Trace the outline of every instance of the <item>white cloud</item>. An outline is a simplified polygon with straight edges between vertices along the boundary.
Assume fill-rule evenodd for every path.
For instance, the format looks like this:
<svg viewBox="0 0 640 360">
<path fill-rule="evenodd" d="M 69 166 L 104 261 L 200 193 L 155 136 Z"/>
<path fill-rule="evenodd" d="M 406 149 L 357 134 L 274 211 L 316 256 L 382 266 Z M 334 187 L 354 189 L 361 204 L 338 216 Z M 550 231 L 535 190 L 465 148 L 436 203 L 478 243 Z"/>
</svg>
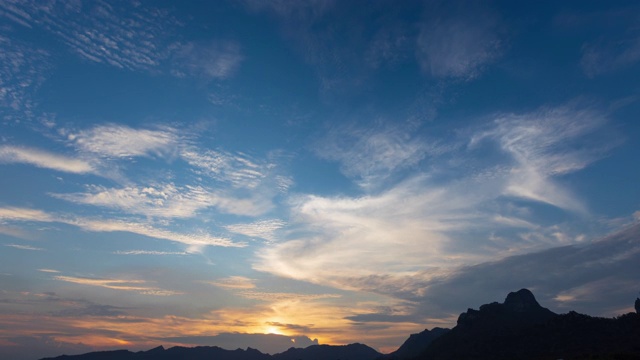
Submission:
<svg viewBox="0 0 640 360">
<path fill-rule="evenodd" d="M 84 4 L 71 2 L 44 4 L 36 0 L 15 2 L 9 9 L 13 20 L 22 25 L 44 29 L 57 37 L 79 56 L 89 61 L 132 70 L 154 71 L 168 55 L 166 44 L 173 40 L 171 31 L 180 25 L 167 11 L 149 6 L 138 6 L 134 3 L 117 4 L 104 2 L 95 2 Z"/>
<path fill-rule="evenodd" d="M 554 108 L 543 108 L 535 112 L 518 115 L 512 114 L 498 116 L 495 122 L 495 128 L 472 138 L 471 147 L 486 137 L 492 137 L 508 155 L 512 157 L 514 164 L 509 172 L 507 187 L 503 190 L 505 194 L 524 198 L 545 203 L 565 209 L 582 212 L 586 211 L 584 206 L 569 190 L 554 182 L 552 178 L 581 170 L 602 156 L 609 147 L 617 145 L 616 140 L 604 145 L 600 138 L 597 147 L 584 139 L 607 122 L 605 115 L 590 108 L 579 109 L 576 103 Z"/>
<path fill-rule="evenodd" d="M 260 163 L 246 155 L 241 153 L 234 154 L 223 151 L 208 150 L 204 151 L 192 147 L 190 148 L 184 148 L 181 152 L 181 157 L 190 164 L 205 174 L 219 181 L 230 183 L 237 188 L 247 188 L 252 189 L 256 188 L 267 175 L 267 171 L 271 164 L 266 164 Z"/>
<path fill-rule="evenodd" d="M 40 150 L 31 148 L 10 146 L 0 146 L 0 163 L 22 163 L 31 165 L 42 168 L 51 169 L 64 172 L 82 174 L 95 172 L 93 165 L 89 162 L 80 159 L 63 156 Z"/>
<path fill-rule="evenodd" d="M 194 217 L 201 210 L 211 207 L 216 207 L 220 212 L 239 215 L 254 215 L 262 213 L 268 205 L 264 204 L 258 199 L 243 199 L 220 193 L 216 193 L 201 186 L 189 186 L 179 187 L 172 183 L 167 183 L 142 187 L 132 186 L 121 188 L 108 188 L 101 186 L 89 186 L 89 192 L 83 193 L 59 194 L 51 194 L 51 196 L 75 203 L 106 207 L 120 210 L 129 214 L 145 215 L 150 217 L 173 218 L 187 218 Z"/>
<path fill-rule="evenodd" d="M 22 208 L 12 207 L 5 207 L 0 209 L 0 221 L 28 221 L 47 222 L 51 222 L 55 219 L 50 215 L 42 211 L 38 210 Z"/>
<path fill-rule="evenodd" d="M 266 220 L 245 224 L 236 224 L 226 225 L 225 227 L 228 231 L 252 237 L 261 238 L 271 242 L 276 241 L 275 232 L 286 225 L 284 221 L 276 219 L 271 220 Z"/>
<path fill-rule="evenodd" d="M 5 244 L 4 246 L 16 248 L 17 249 L 35 251 L 42 251 L 45 249 L 41 248 L 35 247 L 29 245 L 11 244 Z"/>
<path fill-rule="evenodd" d="M 161 251 L 139 250 L 130 250 L 126 251 L 118 251 L 114 252 L 114 254 L 121 255 L 158 255 L 162 256 L 167 255 L 187 255 L 190 253 L 184 252 L 173 252 Z"/>
<path fill-rule="evenodd" d="M 78 217 L 58 216 L 53 215 L 37 210 L 18 208 L 0 208 L 0 221 L 15 221 L 20 222 L 24 221 L 53 222 L 62 223 L 76 226 L 88 231 L 97 232 L 127 232 L 146 236 L 158 239 L 167 240 L 188 245 L 188 252 L 200 252 L 204 246 L 245 247 L 247 244 L 234 242 L 230 239 L 222 237 L 213 236 L 205 232 L 197 232 L 189 234 L 182 233 L 178 233 L 165 229 L 158 228 L 147 224 L 130 221 L 110 220 L 94 219 Z"/>
<path fill-rule="evenodd" d="M 127 232 L 146 236 L 154 238 L 172 241 L 188 245 L 188 252 L 200 252 L 206 246 L 241 247 L 246 245 L 242 243 L 237 243 L 227 238 L 213 236 L 206 233 L 195 233 L 191 234 L 177 233 L 168 230 L 156 228 L 149 225 L 139 223 L 113 220 L 96 220 L 77 218 L 66 222 L 77 226 L 85 230 L 95 232 Z"/>
<path fill-rule="evenodd" d="M 91 129 L 69 134 L 67 139 L 75 145 L 79 150 L 99 155 L 105 157 L 124 158 L 146 156 L 170 156 L 176 154 L 179 144 L 179 138 L 176 133 L 175 129 L 166 127 L 154 130 L 148 129 L 134 129 L 127 126 L 111 124 L 97 126 Z"/>
<path fill-rule="evenodd" d="M 345 126 L 334 130 L 322 141 L 315 146 L 316 153 L 322 158 L 341 162 L 341 171 L 349 177 L 354 179 L 359 185 L 365 189 L 375 188 L 400 171 L 408 169 L 415 166 L 428 155 L 438 154 L 446 150 L 413 134 L 415 129 L 410 126 L 402 127 L 396 126 L 360 128 L 352 126 Z"/>
</svg>

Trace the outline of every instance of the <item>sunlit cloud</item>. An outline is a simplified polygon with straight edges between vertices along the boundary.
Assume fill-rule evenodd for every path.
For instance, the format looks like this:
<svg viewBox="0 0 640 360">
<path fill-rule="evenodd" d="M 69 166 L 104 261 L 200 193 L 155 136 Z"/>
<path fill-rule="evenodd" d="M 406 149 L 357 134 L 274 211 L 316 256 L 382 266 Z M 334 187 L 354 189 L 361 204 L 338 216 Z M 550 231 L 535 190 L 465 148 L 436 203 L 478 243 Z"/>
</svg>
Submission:
<svg viewBox="0 0 640 360">
<path fill-rule="evenodd" d="M 162 251 L 140 250 L 130 250 L 126 251 L 118 251 L 114 252 L 114 254 L 121 255 L 156 255 L 160 256 L 169 255 L 189 255 L 189 253 L 187 252 L 174 252 Z"/>
<path fill-rule="evenodd" d="M 162 289 L 155 287 L 146 286 L 146 281 L 142 280 L 120 279 L 102 279 L 65 276 L 60 275 L 54 277 L 55 280 L 90 286 L 100 287 L 109 289 L 127 291 L 133 291 L 143 295 L 164 296 L 179 295 L 183 293 L 174 291 Z"/>
<path fill-rule="evenodd" d="M 95 172 L 93 165 L 89 162 L 79 159 L 60 155 L 32 148 L 9 146 L 0 146 L 0 163 L 19 163 L 32 165 L 41 168 L 50 169 L 63 172 L 82 174 Z"/>
<path fill-rule="evenodd" d="M 383 190 L 356 197 L 303 195 L 291 199 L 291 212 L 286 239 L 260 250 L 254 268 L 283 276 L 346 289 L 362 289 L 370 278 L 385 274 L 391 278 L 417 276 L 416 280 L 422 282 L 442 276 L 464 264 L 487 261 L 516 253 L 581 242 L 584 238 L 581 234 L 553 226 L 544 227 L 536 224 L 535 215 L 529 210 L 521 211 L 512 207 L 509 202 L 514 198 L 551 205 L 571 212 L 586 213 L 586 208 L 578 196 L 556 181 L 558 177 L 579 171 L 604 156 L 617 141 L 601 146 L 591 146 L 593 132 L 606 126 L 607 117 L 590 107 L 581 107 L 578 101 L 567 105 L 523 114 L 496 115 L 496 121 L 488 128 L 471 131 L 469 147 L 453 147 L 437 152 L 403 152 L 397 157 L 388 154 L 381 157 L 392 162 L 386 168 L 407 170 L 400 182 L 381 182 Z M 413 162 L 417 162 L 427 154 L 436 158 L 445 154 L 453 165 L 449 168 L 443 165 L 438 173 L 411 171 L 402 163 L 420 154 Z M 483 142 L 499 146 L 500 152 L 492 154 L 484 168 L 461 172 L 458 166 L 486 149 L 481 147 Z M 363 146 L 356 142 L 345 142 L 342 152 L 346 158 L 353 152 L 356 158 L 376 159 L 385 147 Z M 349 168 L 342 170 L 347 174 L 375 174 L 364 162 L 351 165 L 350 160 L 341 160 Z M 502 240 L 494 233 L 504 231 L 510 240 Z M 412 143 L 410 139 L 403 143 L 397 138 L 398 149 Z M 361 178 L 353 175 L 357 184 Z M 408 158 L 401 154 L 414 154 Z"/>
<path fill-rule="evenodd" d="M 127 232 L 180 243 L 188 245 L 188 252 L 199 252 L 206 246 L 241 247 L 247 246 L 246 244 L 232 241 L 231 239 L 213 236 L 205 232 L 195 232 L 190 234 L 178 233 L 168 230 L 155 227 L 147 224 L 130 221 L 94 219 L 78 217 L 58 216 L 53 215 L 37 210 L 18 208 L 0 208 L 0 220 L 17 221 L 55 222 L 73 225 L 88 231 L 97 232 Z"/>
<path fill-rule="evenodd" d="M 48 273 L 59 273 L 60 271 L 52 269 L 49 269 L 44 268 L 40 269 L 37 269 L 38 271 Z"/>
<path fill-rule="evenodd" d="M 205 281 L 205 283 L 219 287 L 230 289 L 241 289 L 243 290 L 248 289 L 252 289 L 256 287 L 255 280 L 246 277 L 240 276 L 230 276 L 230 277 L 219 279 L 215 281 Z"/>
</svg>

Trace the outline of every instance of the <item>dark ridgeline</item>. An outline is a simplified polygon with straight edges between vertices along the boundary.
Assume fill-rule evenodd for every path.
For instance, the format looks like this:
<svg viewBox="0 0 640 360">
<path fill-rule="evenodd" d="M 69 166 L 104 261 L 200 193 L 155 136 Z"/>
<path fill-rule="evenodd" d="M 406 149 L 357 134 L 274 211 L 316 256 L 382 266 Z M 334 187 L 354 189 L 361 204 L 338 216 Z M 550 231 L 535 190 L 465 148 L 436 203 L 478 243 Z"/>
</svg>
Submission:
<svg viewBox="0 0 640 360">
<path fill-rule="evenodd" d="M 426 329 L 419 333 L 410 335 L 408 339 L 395 351 L 383 356 L 383 360 L 392 360 L 411 359 L 416 357 L 423 353 L 427 349 L 431 342 L 440 336 L 451 330 L 449 329 L 436 327 L 431 330 Z"/>
<path fill-rule="evenodd" d="M 593 317 L 573 312 L 558 315 L 541 306 L 529 290 L 524 289 L 508 294 L 504 302 L 483 305 L 477 310 L 469 309 L 460 315 L 456 326 L 451 330 L 438 328 L 411 335 L 399 349 L 384 356 L 366 345 L 354 344 L 341 346 L 313 345 L 303 349 L 293 348 L 275 355 L 264 354 L 254 349 L 227 350 L 217 347 L 173 347 L 165 350 L 162 346 L 147 351 L 131 352 L 126 350 L 95 352 L 73 356 L 58 356 L 56 360 L 266 360 L 439 360 L 478 359 L 640 359 L 640 298 L 635 301 L 636 313 L 630 313 L 614 318 Z"/>
<path fill-rule="evenodd" d="M 504 303 L 494 303 L 482 305 L 479 310 L 470 309 L 460 315 L 457 325 L 451 331 L 436 339 L 417 359 L 431 360 L 458 359 L 640 359 L 640 315 L 631 313 L 614 318 L 593 317 L 574 312 L 558 315 L 539 305 L 530 291 L 524 289 L 508 295 Z"/>
</svg>

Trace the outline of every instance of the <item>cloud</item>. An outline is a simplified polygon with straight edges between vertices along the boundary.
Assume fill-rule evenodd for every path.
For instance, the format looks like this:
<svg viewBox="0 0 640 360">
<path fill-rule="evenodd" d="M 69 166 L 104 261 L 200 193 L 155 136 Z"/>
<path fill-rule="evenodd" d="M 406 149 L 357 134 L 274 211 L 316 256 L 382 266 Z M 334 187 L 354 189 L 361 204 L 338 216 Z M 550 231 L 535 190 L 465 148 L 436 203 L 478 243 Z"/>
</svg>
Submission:
<svg viewBox="0 0 640 360">
<path fill-rule="evenodd" d="M 178 233 L 165 229 L 158 228 L 147 224 L 130 221 L 94 219 L 88 218 L 76 217 L 54 216 L 38 210 L 19 208 L 0 208 L 0 221 L 17 221 L 56 222 L 76 226 L 87 231 L 98 232 L 127 232 L 137 234 L 154 238 L 172 241 L 188 245 L 188 252 L 200 252 L 204 246 L 245 247 L 247 244 L 235 242 L 227 238 L 213 236 L 204 232 L 188 234 Z"/>
<path fill-rule="evenodd" d="M 44 269 L 36 269 L 41 272 L 52 273 L 59 273 L 60 271 L 52 269 L 46 269 L 42 268 Z"/>
<path fill-rule="evenodd" d="M 249 237 L 254 237 L 261 238 L 270 242 L 276 241 L 275 232 L 287 225 L 284 221 L 276 219 L 271 220 L 266 220 L 245 224 L 238 224 L 226 225 L 225 227 L 228 231 L 248 236 Z"/>
<path fill-rule="evenodd" d="M 102 279 L 65 276 L 60 275 L 54 277 L 55 280 L 90 286 L 100 287 L 114 290 L 129 291 L 133 291 L 145 295 L 164 296 L 179 295 L 183 293 L 145 285 L 147 282 L 143 280 L 117 279 Z"/>
<path fill-rule="evenodd" d="M 123 125 L 110 124 L 96 126 L 88 130 L 68 134 L 68 140 L 80 150 L 101 156 L 111 158 L 149 157 L 153 156 L 162 157 L 174 155 L 176 153 L 179 143 L 179 138 L 174 128 L 162 128 L 154 130 L 148 129 L 136 129 Z"/>
<path fill-rule="evenodd" d="M 52 169 L 57 171 L 80 174 L 92 173 L 96 171 L 91 163 L 80 159 L 63 156 L 40 150 L 31 148 L 10 146 L 0 146 L 0 163 L 20 163 L 32 165 L 41 168 Z"/>
<path fill-rule="evenodd" d="M 638 290 L 636 286 L 640 280 L 638 272 L 633 270 L 640 259 L 640 226 L 636 225 L 604 238 L 587 244 L 558 247 L 534 253 L 504 258 L 498 261 L 462 268 L 449 276 L 436 281 L 423 283 L 425 296 L 420 300 L 424 305 L 423 311 L 459 311 L 469 306 L 469 299 L 473 299 L 477 306 L 483 303 L 497 300 L 490 298 L 500 293 L 504 294 L 519 288 L 526 287 L 532 290 L 542 304 L 565 311 L 569 309 L 596 315 L 616 316 L 621 309 L 630 309 Z"/>
<path fill-rule="evenodd" d="M 601 128 L 608 120 L 605 114 L 589 107 L 578 107 L 578 102 L 554 108 L 543 108 L 537 111 L 519 115 L 513 114 L 499 115 L 495 121 L 494 129 L 473 137 L 471 141 L 471 147 L 484 138 L 490 137 L 498 143 L 502 150 L 511 156 L 515 164 L 509 172 L 505 194 L 542 202 L 565 209 L 582 212 L 586 211 L 584 205 L 572 195 L 570 191 L 553 182 L 552 178 L 579 171 L 600 158 L 612 147 L 620 141 L 612 138 L 607 142 L 592 137 L 597 129 Z M 606 132 L 599 135 L 607 136 Z"/>
<path fill-rule="evenodd" d="M 237 188 L 244 188 L 255 189 L 266 176 L 268 168 L 273 164 L 260 164 L 255 160 L 244 154 L 240 153 L 233 154 L 228 152 L 211 150 L 202 151 L 196 148 L 183 148 L 180 155 L 190 165 L 197 168 L 197 171 L 209 176 L 219 181 L 231 184 Z"/>
<path fill-rule="evenodd" d="M 415 135 L 415 128 L 411 126 L 394 126 L 389 125 L 364 128 L 353 126 L 343 126 L 333 130 L 321 141 L 314 146 L 315 152 L 322 158 L 341 162 L 341 171 L 347 176 L 353 179 L 364 189 L 374 189 L 399 172 L 417 166 L 419 162 L 429 155 L 434 155 L 445 151 L 443 147 L 439 147 L 425 139 Z"/>
<path fill-rule="evenodd" d="M 230 289 L 243 289 L 241 290 L 251 289 L 255 288 L 254 280 L 246 277 L 240 276 L 230 276 L 230 277 L 219 279 L 216 281 L 205 281 L 205 283 L 219 287 Z"/>
<path fill-rule="evenodd" d="M 10 247 L 11 247 L 22 250 L 38 251 L 42 251 L 45 249 L 41 248 L 35 247 L 29 245 L 11 244 L 6 244 L 3 246 Z"/>
<path fill-rule="evenodd" d="M 183 76 L 185 71 L 189 73 L 193 76 L 202 77 L 210 79 L 224 79 L 230 77 L 237 69 L 243 59 L 241 53 L 239 44 L 229 41 L 215 41 L 207 43 L 190 42 L 179 46 L 174 55 L 177 63 L 181 65 L 172 73 L 179 76 Z"/>
<path fill-rule="evenodd" d="M 105 64 L 124 69 L 153 71 L 168 55 L 168 44 L 173 41 L 172 31 L 179 27 L 179 22 L 166 11 L 157 7 L 145 6 L 135 3 L 127 3 L 117 4 L 99 1 L 86 4 L 78 3 L 53 3 L 45 5 L 38 1 L 25 1 L 4 3 L 3 8 L 12 15 L 11 19 L 24 26 L 44 29 L 59 39 L 79 56 L 88 61 Z"/>
<path fill-rule="evenodd" d="M 562 176 L 580 171 L 606 154 L 617 141 L 609 141 L 606 115 L 590 107 L 580 107 L 580 103 L 572 103 L 564 106 L 545 108 L 522 114 L 497 114 L 487 127 L 460 130 L 461 137 L 468 135 L 469 146 L 453 146 L 447 149 L 428 152 L 439 165 L 437 170 L 406 169 L 405 164 L 418 161 L 406 154 L 425 156 L 419 152 L 388 151 L 399 156 L 382 156 L 384 147 L 363 146 L 357 141 L 346 142 L 341 152 L 345 164 L 351 164 L 349 157 L 353 154 L 353 175 L 362 173 L 368 169 L 366 160 L 358 163 L 360 158 L 381 158 L 390 162 L 379 168 L 400 174 L 381 182 L 377 189 L 358 196 L 322 196 L 301 194 L 291 198 L 288 230 L 285 238 L 258 251 L 254 269 L 286 277 L 345 289 L 373 291 L 381 278 L 385 280 L 385 286 L 396 287 L 405 280 L 411 283 L 439 277 L 464 264 L 496 260 L 505 256 L 584 241 L 583 229 L 571 229 L 559 222 L 550 224 L 541 212 L 541 204 L 554 206 L 564 217 L 588 212 L 578 196 L 558 181 Z M 399 139 L 394 142 L 402 150 L 404 145 Z M 375 133 L 375 139 L 386 135 Z M 394 139 L 395 133 L 392 129 L 390 138 Z M 413 144 L 410 138 L 403 143 Z"/>
<path fill-rule="evenodd" d="M 188 252 L 200 252 L 206 246 L 241 247 L 247 246 L 243 243 L 237 243 L 227 238 L 217 237 L 204 233 L 187 234 L 177 233 L 168 230 L 156 228 L 145 224 L 124 221 L 112 220 L 95 220 L 80 218 L 65 222 L 69 224 L 75 225 L 85 230 L 96 232 L 116 232 L 120 231 L 133 233 L 159 239 L 169 240 L 188 245 Z"/>
<path fill-rule="evenodd" d="M 465 80 L 475 78 L 480 74 L 484 67 L 494 61 L 501 55 L 504 44 L 500 36 L 498 21 L 494 15 L 469 3 L 465 3 L 466 12 L 453 15 L 444 15 L 442 11 L 435 12 L 439 17 L 425 19 L 419 36 L 417 40 L 417 60 L 423 72 L 435 77 L 448 78 L 456 78 Z"/>
<path fill-rule="evenodd" d="M 114 254 L 121 255 L 157 255 L 161 256 L 168 255 L 187 255 L 190 253 L 186 252 L 173 252 L 161 251 L 139 250 L 130 250 L 126 251 L 118 251 L 114 252 Z"/>
<path fill-rule="evenodd" d="M 265 204 L 258 199 L 247 199 L 235 198 L 229 195 L 214 192 L 201 186 L 189 186 L 179 187 L 172 183 L 141 186 L 130 186 L 122 188 L 108 188 L 101 186 L 88 186 L 88 192 L 82 193 L 58 194 L 50 194 L 51 196 L 78 204 L 82 204 L 105 207 L 119 210 L 129 214 L 144 215 L 149 217 L 172 218 L 191 218 L 197 215 L 199 211 L 212 207 L 217 208 L 220 212 L 242 215 L 254 215 L 262 213 L 268 205 Z"/>
<path fill-rule="evenodd" d="M 309 301 L 321 299 L 332 298 L 338 298 L 342 296 L 335 294 L 311 294 L 289 293 L 271 292 L 267 292 L 251 290 L 245 290 L 237 293 L 241 296 L 250 299 L 265 301 L 270 302 L 290 302 Z"/>
<path fill-rule="evenodd" d="M 36 108 L 35 93 L 46 78 L 46 74 L 49 67 L 49 53 L 41 49 L 32 49 L 27 45 L 11 39 L 11 36 L 4 36 L 0 33 L 0 45 L 2 49 L 0 56 L 0 113 L 4 120 L 18 122 L 31 119 L 36 116 Z M 11 6 L 3 1 L 0 6 L 6 6 Z"/>
</svg>

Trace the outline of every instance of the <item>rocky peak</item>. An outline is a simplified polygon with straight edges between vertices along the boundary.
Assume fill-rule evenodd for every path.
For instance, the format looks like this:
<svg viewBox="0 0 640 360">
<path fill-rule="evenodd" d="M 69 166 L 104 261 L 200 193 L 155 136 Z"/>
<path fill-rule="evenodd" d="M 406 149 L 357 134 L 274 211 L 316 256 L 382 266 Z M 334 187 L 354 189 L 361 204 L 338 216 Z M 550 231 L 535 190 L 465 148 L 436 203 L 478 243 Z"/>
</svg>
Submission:
<svg viewBox="0 0 640 360">
<path fill-rule="evenodd" d="M 535 298 L 532 292 L 527 289 L 522 289 L 516 292 L 510 292 L 507 296 L 504 302 L 504 306 L 509 310 L 515 312 L 525 312 L 534 309 L 542 308 Z"/>
</svg>

